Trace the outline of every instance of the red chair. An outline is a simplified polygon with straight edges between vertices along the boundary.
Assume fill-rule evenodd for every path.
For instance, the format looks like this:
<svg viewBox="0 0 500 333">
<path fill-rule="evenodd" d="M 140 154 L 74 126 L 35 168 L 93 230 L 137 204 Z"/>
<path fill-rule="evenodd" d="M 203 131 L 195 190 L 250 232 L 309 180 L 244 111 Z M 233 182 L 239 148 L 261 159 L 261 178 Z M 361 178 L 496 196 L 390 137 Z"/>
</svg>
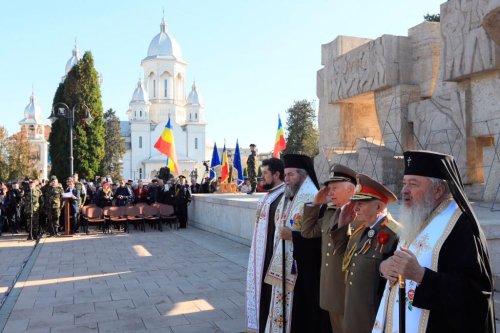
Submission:
<svg viewBox="0 0 500 333">
<path fill-rule="evenodd" d="M 113 207 L 108 207 L 108 211 L 109 221 L 114 224 L 118 227 L 118 230 L 123 224 L 124 230 L 128 233 L 129 231 L 128 220 L 126 216 L 125 211 L 126 207 L 120 206 L 111 206 Z"/>
<path fill-rule="evenodd" d="M 144 206 L 143 208 L 143 212 L 144 220 L 147 221 L 150 227 L 158 228 L 161 232 L 162 230 L 161 225 L 160 212 L 159 208 L 155 206 Z"/>
<path fill-rule="evenodd" d="M 130 222 L 134 225 L 134 229 L 137 229 L 137 223 L 140 222 L 140 224 L 141 230 L 145 232 L 145 225 L 143 213 L 141 211 L 140 207 L 136 206 L 127 206 L 126 209 L 125 213 L 128 221 L 130 224 Z"/>
<path fill-rule="evenodd" d="M 89 224 L 95 224 L 99 226 L 102 230 L 104 234 L 106 232 L 105 225 L 105 219 L 103 213 L 103 209 L 100 208 L 95 206 L 89 206 L 91 207 L 86 206 L 87 208 L 83 211 L 85 212 L 83 216 L 85 222 L 84 229 L 87 235 L 88 234 L 89 234 L 88 228 Z"/>
<path fill-rule="evenodd" d="M 179 226 L 179 222 L 175 213 L 174 207 L 172 205 L 162 204 L 160 206 L 160 217 L 165 223 L 169 225 L 172 230 L 173 226 L 174 224 L 175 226 L 176 231 L 177 230 Z"/>
</svg>

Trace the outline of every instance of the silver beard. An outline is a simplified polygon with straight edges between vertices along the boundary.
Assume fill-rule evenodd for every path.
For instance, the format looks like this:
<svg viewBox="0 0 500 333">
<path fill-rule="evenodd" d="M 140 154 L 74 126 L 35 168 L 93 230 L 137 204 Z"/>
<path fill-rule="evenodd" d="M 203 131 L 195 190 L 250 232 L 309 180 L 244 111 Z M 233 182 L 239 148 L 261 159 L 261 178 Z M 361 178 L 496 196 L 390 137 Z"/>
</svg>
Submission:
<svg viewBox="0 0 500 333">
<path fill-rule="evenodd" d="M 418 203 L 414 203 L 412 207 L 407 207 L 404 203 L 400 206 L 399 213 L 399 221 L 402 226 L 399 232 L 400 244 L 408 245 L 415 240 L 420 233 L 425 222 L 429 217 L 435 207 L 435 203 L 431 191 L 428 191 L 422 201 Z"/>
<path fill-rule="evenodd" d="M 291 200 L 298 192 L 303 182 L 301 182 L 292 186 L 286 185 L 284 194 L 287 199 Z"/>
</svg>

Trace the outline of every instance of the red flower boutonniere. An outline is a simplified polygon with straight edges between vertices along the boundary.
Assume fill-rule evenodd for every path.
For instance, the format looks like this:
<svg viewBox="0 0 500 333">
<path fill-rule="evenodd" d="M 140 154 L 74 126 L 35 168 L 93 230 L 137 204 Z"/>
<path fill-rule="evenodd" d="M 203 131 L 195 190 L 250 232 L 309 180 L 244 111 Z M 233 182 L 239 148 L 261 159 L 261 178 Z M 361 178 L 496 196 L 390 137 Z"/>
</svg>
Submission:
<svg viewBox="0 0 500 333">
<path fill-rule="evenodd" d="M 415 290 L 411 289 L 408 292 L 408 299 L 409 301 L 413 301 L 414 296 L 415 292 Z"/>
<path fill-rule="evenodd" d="M 387 232 L 381 231 L 377 234 L 376 238 L 379 245 L 380 243 L 380 253 L 382 253 L 383 247 L 389 240 L 389 236 Z"/>
</svg>

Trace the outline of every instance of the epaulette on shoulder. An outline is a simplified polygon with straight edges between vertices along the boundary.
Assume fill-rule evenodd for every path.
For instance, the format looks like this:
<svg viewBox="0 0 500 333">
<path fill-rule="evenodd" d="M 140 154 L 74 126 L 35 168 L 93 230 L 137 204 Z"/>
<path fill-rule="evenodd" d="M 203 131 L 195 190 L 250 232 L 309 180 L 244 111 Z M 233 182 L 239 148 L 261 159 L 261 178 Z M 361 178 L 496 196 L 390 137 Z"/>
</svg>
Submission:
<svg viewBox="0 0 500 333">
<path fill-rule="evenodd" d="M 400 230 L 402 227 L 402 225 L 398 222 L 394 220 L 390 214 L 389 214 L 383 224 L 385 226 L 395 233 L 397 234 Z"/>
</svg>

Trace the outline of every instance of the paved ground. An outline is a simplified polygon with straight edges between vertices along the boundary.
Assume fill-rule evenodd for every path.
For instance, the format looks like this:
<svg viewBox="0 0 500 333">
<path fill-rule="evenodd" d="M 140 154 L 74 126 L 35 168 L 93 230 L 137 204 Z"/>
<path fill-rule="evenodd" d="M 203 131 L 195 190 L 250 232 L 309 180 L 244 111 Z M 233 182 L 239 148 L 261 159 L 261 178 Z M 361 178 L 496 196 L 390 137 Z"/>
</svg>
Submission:
<svg viewBox="0 0 500 333">
<path fill-rule="evenodd" d="M 21 270 L 23 264 L 29 256 L 33 249 L 34 242 L 27 242 L 26 239 L 27 235 L 22 234 L 12 235 L 9 233 L 4 233 L 4 236 L 0 237 L 0 306 L 3 302 L 7 293 L 12 285 L 12 283 Z"/>
<path fill-rule="evenodd" d="M 116 233 L 112 235 L 79 236 L 72 238 L 44 238 L 37 247 L 31 259 L 15 286 L 8 300 L 17 292 L 17 301 L 13 303 L 3 332 L 165 332 L 244 332 L 244 302 L 245 276 L 249 247 L 200 230 L 193 228 L 179 231 Z M 10 241 L 19 246 L 0 247 L 2 280 L 5 272 L 13 273 L 31 249 L 26 243 Z M 7 301 L 2 310 L 9 306 Z M 4 262 L 5 257 L 9 258 L 8 262 Z"/>
</svg>

